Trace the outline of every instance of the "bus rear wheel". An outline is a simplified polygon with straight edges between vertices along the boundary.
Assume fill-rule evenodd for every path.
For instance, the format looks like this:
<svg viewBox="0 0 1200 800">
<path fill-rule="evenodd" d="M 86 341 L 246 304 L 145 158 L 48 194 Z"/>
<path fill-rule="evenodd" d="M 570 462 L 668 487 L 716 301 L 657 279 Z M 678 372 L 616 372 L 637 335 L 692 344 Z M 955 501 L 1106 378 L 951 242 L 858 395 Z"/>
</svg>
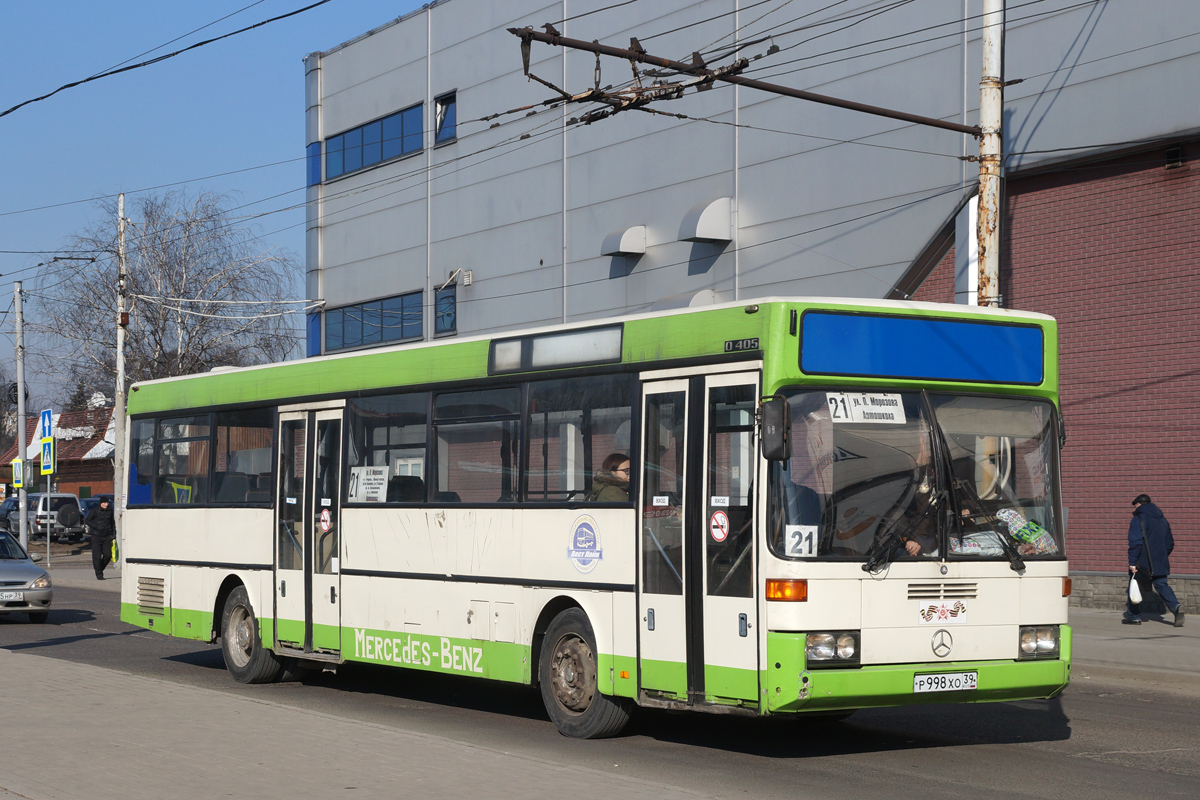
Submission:
<svg viewBox="0 0 1200 800">
<path fill-rule="evenodd" d="M 586 615 L 578 607 L 563 611 L 552 621 L 544 637 L 539 660 L 539 683 L 544 704 L 551 720 L 563 735 L 588 739 L 616 736 L 630 720 L 631 704 L 626 699 L 607 696 L 599 692 L 595 637 Z"/>
<path fill-rule="evenodd" d="M 249 684 L 275 682 L 283 675 L 284 663 L 272 652 L 262 646 L 257 620 L 244 587 L 239 586 L 227 597 L 222 616 L 222 652 L 227 669 L 238 682 Z"/>
</svg>

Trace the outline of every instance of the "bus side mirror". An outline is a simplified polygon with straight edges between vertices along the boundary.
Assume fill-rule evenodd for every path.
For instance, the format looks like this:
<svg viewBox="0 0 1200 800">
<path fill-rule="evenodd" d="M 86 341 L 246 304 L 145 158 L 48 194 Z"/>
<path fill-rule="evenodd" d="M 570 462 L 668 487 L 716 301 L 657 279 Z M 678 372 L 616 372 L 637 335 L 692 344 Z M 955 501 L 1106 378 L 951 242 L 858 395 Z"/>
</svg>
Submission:
<svg viewBox="0 0 1200 800">
<path fill-rule="evenodd" d="M 763 401 L 761 406 L 762 424 L 762 453 L 764 458 L 775 461 L 787 460 L 791 458 L 790 424 L 791 420 L 790 408 L 786 399 L 778 395 Z"/>
</svg>

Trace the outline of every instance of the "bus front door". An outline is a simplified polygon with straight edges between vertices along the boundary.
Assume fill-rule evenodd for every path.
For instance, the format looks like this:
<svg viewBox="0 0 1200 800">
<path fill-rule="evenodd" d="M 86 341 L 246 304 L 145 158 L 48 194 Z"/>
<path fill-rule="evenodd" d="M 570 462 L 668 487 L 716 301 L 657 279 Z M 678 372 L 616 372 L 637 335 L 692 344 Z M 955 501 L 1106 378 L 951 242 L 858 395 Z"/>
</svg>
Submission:
<svg viewBox="0 0 1200 800">
<path fill-rule="evenodd" d="M 737 373 L 656 382 L 644 384 L 640 506 L 639 663 L 641 689 L 650 696 L 690 703 L 758 705 L 758 624 L 754 506 L 756 453 L 754 420 L 759 393 L 758 374 Z"/>
<path fill-rule="evenodd" d="M 341 409 L 280 411 L 280 450 L 279 465 L 280 487 L 277 505 L 276 561 L 275 565 L 276 641 L 282 648 L 316 654 L 337 654 L 341 647 L 339 558 L 340 524 Z"/>
</svg>

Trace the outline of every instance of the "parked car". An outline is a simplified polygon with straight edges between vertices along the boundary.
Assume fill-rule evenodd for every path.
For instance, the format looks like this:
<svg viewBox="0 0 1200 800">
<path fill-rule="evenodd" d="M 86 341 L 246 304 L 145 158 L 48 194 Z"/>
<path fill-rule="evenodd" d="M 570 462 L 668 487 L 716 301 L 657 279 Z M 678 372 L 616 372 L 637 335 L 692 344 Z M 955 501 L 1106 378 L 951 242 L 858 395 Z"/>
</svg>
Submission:
<svg viewBox="0 0 1200 800">
<path fill-rule="evenodd" d="M 16 537 L 7 532 L 0 531 L 0 614 L 26 613 L 32 623 L 46 623 L 53 595 L 52 584 L 49 574 L 34 562 L 20 544 Z"/>
<path fill-rule="evenodd" d="M 53 536 L 59 539 L 65 538 L 69 541 L 79 541 L 83 535 L 82 515 L 79 500 L 74 494 L 53 493 L 48 496 L 40 493 L 27 495 L 28 528 L 30 537 Z M 19 513 L 15 508 L 7 517 L 10 531 L 17 530 L 19 523 Z"/>
<path fill-rule="evenodd" d="M 17 510 L 19 506 L 19 497 L 15 495 L 4 499 L 0 506 L 0 530 L 8 530 L 8 517 L 10 513 Z"/>
<path fill-rule="evenodd" d="M 102 498 L 108 500 L 111 509 L 115 501 L 113 494 L 99 494 L 80 499 L 81 514 L 83 521 L 84 535 L 90 537 L 90 531 L 86 523 L 86 519 L 89 513 L 100 504 Z"/>
</svg>

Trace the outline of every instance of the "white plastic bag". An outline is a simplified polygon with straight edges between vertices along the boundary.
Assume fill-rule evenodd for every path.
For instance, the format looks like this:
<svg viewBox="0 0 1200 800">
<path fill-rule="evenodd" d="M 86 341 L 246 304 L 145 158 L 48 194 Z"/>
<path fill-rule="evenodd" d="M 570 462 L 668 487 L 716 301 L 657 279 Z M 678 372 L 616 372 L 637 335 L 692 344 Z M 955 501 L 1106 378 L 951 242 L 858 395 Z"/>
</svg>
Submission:
<svg viewBox="0 0 1200 800">
<path fill-rule="evenodd" d="M 1129 589 L 1129 599 L 1132 604 L 1137 605 L 1141 603 L 1143 598 L 1136 577 L 1135 573 L 1131 578 Z"/>
</svg>

